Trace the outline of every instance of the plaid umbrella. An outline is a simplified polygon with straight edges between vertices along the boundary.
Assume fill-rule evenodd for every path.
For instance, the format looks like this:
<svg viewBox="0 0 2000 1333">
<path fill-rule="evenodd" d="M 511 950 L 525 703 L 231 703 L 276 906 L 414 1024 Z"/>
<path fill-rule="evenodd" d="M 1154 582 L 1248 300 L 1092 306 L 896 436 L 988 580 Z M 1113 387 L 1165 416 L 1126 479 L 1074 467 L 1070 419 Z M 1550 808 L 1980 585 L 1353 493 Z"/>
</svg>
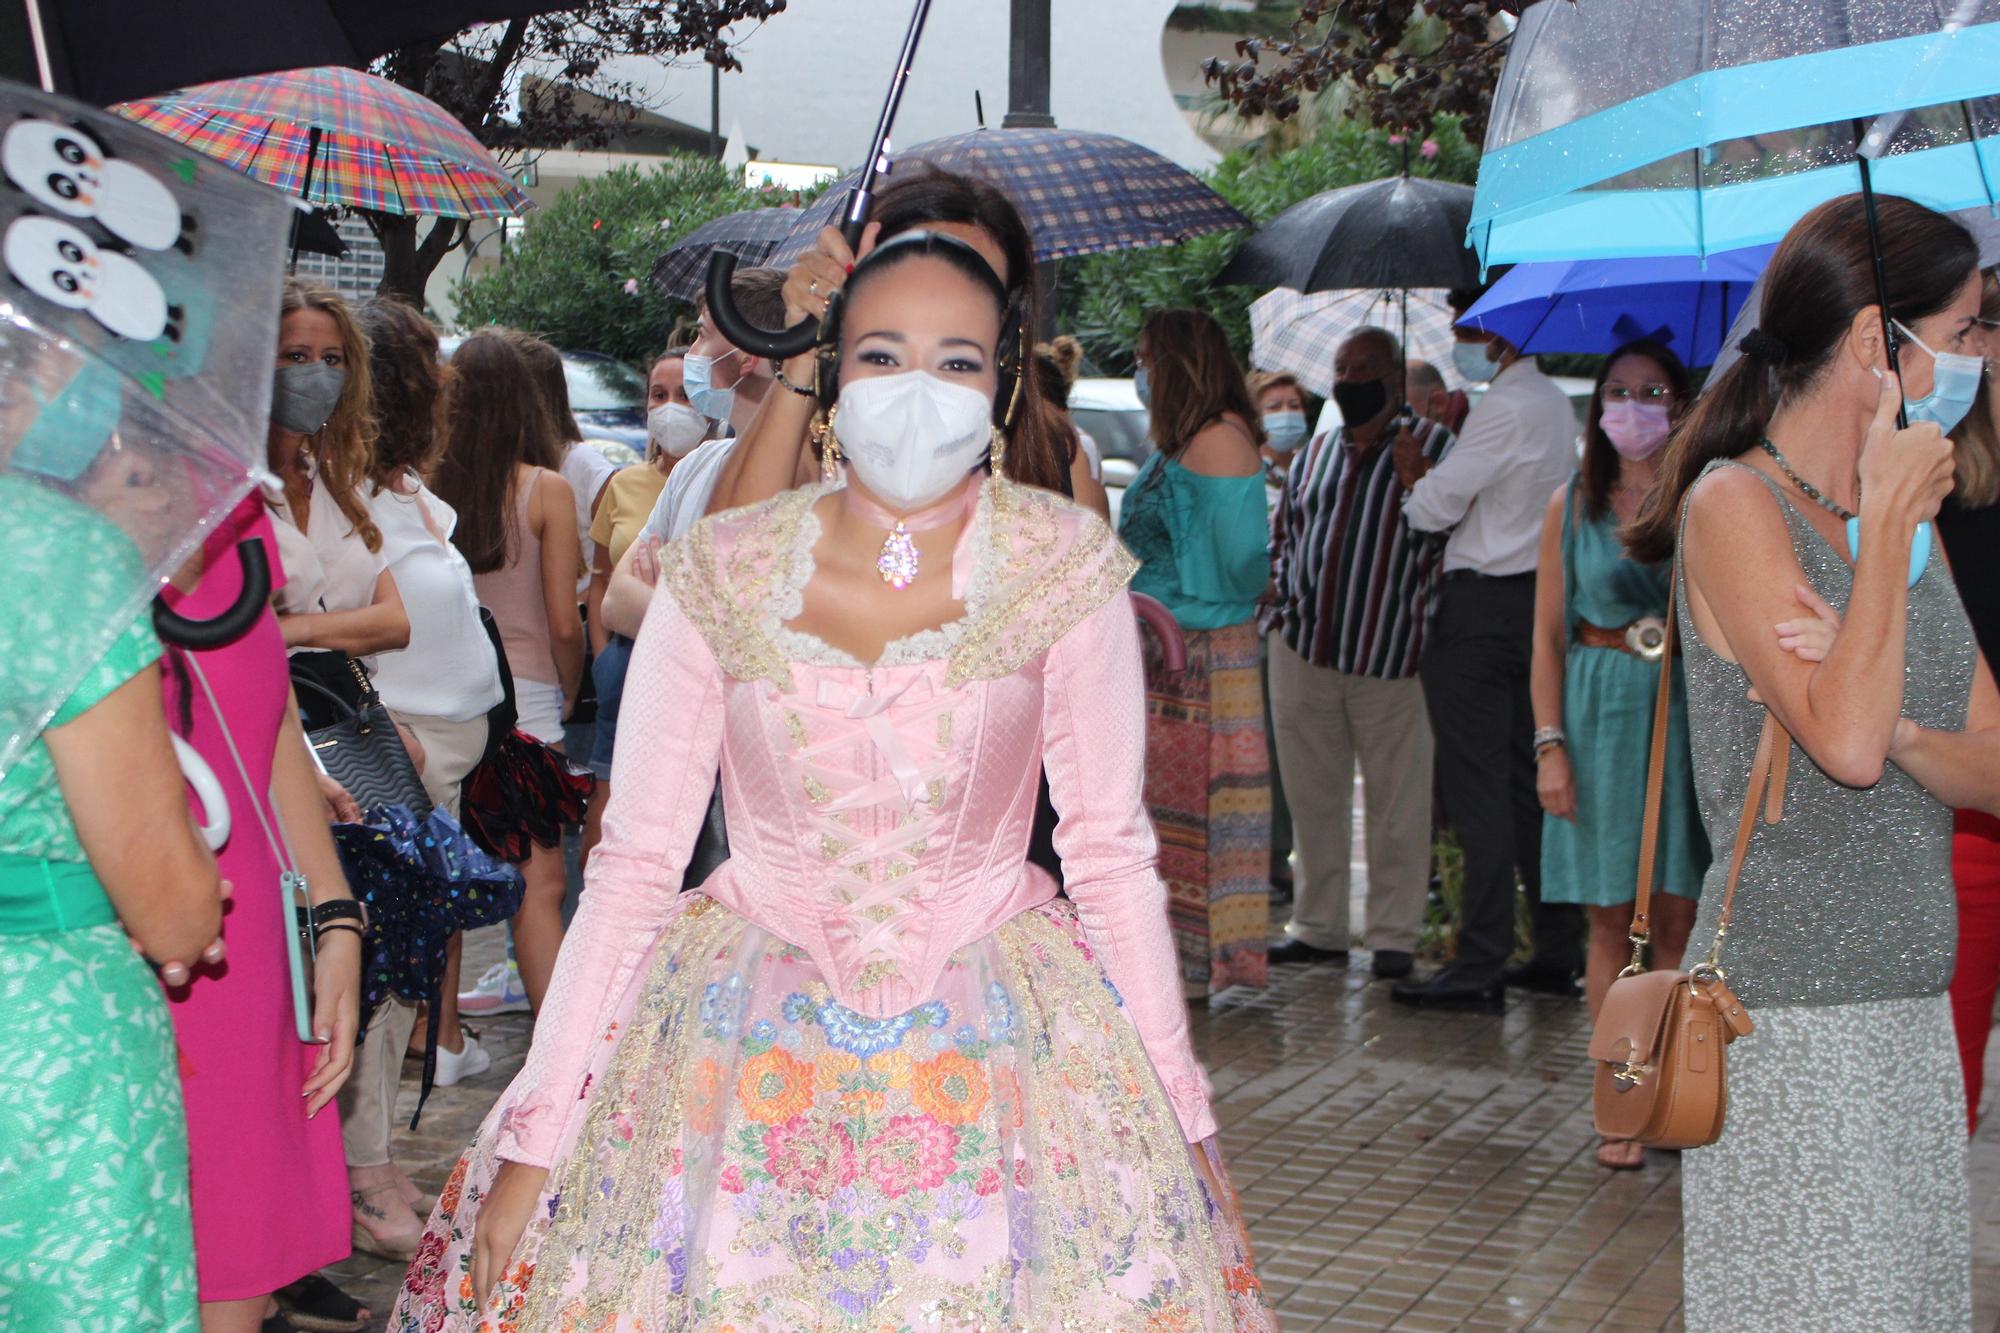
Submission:
<svg viewBox="0 0 2000 1333">
<path fill-rule="evenodd" d="M 743 266 L 766 264 L 800 221 L 800 210 L 790 205 L 747 209 L 713 218 L 684 237 L 658 259 L 651 270 L 650 281 L 666 295 L 692 303 L 703 289 L 709 253 L 720 248 L 734 255 Z"/>
<path fill-rule="evenodd" d="M 326 66 L 208 84 L 154 98 L 120 104 L 114 110 L 231 167 L 316 205 L 341 205 L 400 215 L 427 215 L 460 218 L 510 215 L 526 209 L 530 201 L 482 145 L 436 103 L 380 78 L 351 69 Z"/>
<path fill-rule="evenodd" d="M 1408 356 L 1425 360 L 1439 370 L 1449 388 L 1461 387 L 1452 359 L 1452 317 L 1443 289 L 1351 290 L 1318 292 L 1307 295 L 1280 287 L 1255 300 L 1249 308 L 1252 332 L 1251 363 L 1260 370 L 1292 372 L 1308 390 L 1324 398 L 1331 393 L 1334 355 L 1340 343 L 1360 327 L 1375 325 L 1401 337 Z M 1408 328 L 1404 326 L 1404 309 L 1408 311 Z"/>
<path fill-rule="evenodd" d="M 1202 234 L 1248 227 L 1251 223 L 1198 178 L 1159 154 L 1115 135 L 1057 129 L 1020 128 L 979 130 L 929 141 L 896 154 L 897 165 L 920 162 L 985 180 L 1003 191 L 1022 213 L 1033 238 L 1037 261 L 1174 244 Z M 800 218 L 790 240 L 777 251 L 771 262 L 788 263 L 808 251 L 822 226 L 835 225 L 842 203 L 860 177 L 856 171 L 825 192 Z"/>
</svg>

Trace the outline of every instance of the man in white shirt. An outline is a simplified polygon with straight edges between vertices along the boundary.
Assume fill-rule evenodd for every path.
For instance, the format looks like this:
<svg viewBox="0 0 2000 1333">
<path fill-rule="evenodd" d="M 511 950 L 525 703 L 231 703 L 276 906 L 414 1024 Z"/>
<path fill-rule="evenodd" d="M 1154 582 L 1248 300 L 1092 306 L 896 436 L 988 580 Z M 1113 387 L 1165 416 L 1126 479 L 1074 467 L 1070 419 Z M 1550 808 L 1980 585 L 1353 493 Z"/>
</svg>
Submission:
<svg viewBox="0 0 2000 1333">
<path fill-rule="evenodd" d="M 1454 357 L 1463 379 L 1491 383 L 1464 423 L 1456 448 L 1433 464 L 1412 449 L 1398 448 L 1398 477 L 1407 488 L 1403 514 L 1412 530 L 1449 533 L 1435 618 L 1427 636 L 1420 674 L 1438 748 L 1437 768 L 1446 815 L 1464 851 L 1464 883 L 1455 961 L 1428 981 L 1398 983 L 1392 998 L 1415 1006 L 1502 1010 L 1515 931 L 1515 876 L 1538 906 L 1541 820 L 1531 748 L 1533 726 L 1528 687 L 1537 549 L 1547 497 L 1577 468 L 1577 424 L 1566 394 L 1505 339 L 1460 327 Z M 1574 910 L 1536 913 L 1536 969 L 1521 980 L 1575 993 L 1572 978 L 1581 965 L 1580 923 Z"/>
</svg>

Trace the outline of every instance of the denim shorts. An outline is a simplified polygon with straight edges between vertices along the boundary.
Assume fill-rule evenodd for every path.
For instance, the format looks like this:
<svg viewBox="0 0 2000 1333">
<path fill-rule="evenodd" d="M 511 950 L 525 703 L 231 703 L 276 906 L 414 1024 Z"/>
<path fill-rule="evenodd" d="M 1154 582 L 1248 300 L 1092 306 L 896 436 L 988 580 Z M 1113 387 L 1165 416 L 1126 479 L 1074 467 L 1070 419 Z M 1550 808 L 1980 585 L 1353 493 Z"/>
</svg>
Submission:
<svg viewBox="0 0 2000 1333">
<path fill-rule="evenodd" d="M 593 661 L 592 674 L 597 696 L 597 711 L 594 740 L 588 757 L 588 769 L 600 780 L 610 779 L 620 702 L 634 641 L 622 635 L 613 635 L 602 652 Z"/>
</svg>

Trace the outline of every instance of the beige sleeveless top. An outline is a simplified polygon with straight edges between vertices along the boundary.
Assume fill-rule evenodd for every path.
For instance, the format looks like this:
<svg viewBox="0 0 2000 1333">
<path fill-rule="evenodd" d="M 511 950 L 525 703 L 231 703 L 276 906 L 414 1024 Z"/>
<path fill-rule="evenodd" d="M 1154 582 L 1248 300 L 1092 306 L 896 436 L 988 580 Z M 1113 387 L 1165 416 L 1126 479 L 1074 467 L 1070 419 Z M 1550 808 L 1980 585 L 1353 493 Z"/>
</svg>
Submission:
<svg viewBox="0 0 2000 1333">
<path fill-rule="evenodd" d="M 541 539 L 532 532 L 528 517 L 534 491 L 548 469 L 534 468 L 517 478 L 511 502 L 508 557 L 501 568 L 474 576 L 479 602 L 491 612 L 497 622 L 513 678 L 553 685 L 561 684 L 552 651 L 546 603 L 543 594 Z"/>
</svg>

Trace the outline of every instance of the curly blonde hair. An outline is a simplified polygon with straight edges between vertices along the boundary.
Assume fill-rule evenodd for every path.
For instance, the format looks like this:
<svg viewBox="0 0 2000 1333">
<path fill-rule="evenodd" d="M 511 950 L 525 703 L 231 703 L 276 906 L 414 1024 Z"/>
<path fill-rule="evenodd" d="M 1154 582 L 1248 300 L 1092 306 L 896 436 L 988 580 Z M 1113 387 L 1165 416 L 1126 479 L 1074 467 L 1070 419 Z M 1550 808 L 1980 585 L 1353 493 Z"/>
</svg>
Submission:
<svg viewBox="0 0 2000 1333">
<path fill-rule="evenodd" d="M 340 510 L 371 553 L 380 551 L 382 538 L 367 509 L 364 489 L 374 474 L 374 448 L 378 430 L 372 407 L 373 395 L 369 344 L 347 302 L 329 287 L 288 279 L 284 285 L 280 311 L 281 319 L 303 309 L 326 313 L 334 322 L 341 340 L 345 379 L 340 397 L 320 432 L 308 438 L 320 482 L 329 488 Z"/>
</svg>

